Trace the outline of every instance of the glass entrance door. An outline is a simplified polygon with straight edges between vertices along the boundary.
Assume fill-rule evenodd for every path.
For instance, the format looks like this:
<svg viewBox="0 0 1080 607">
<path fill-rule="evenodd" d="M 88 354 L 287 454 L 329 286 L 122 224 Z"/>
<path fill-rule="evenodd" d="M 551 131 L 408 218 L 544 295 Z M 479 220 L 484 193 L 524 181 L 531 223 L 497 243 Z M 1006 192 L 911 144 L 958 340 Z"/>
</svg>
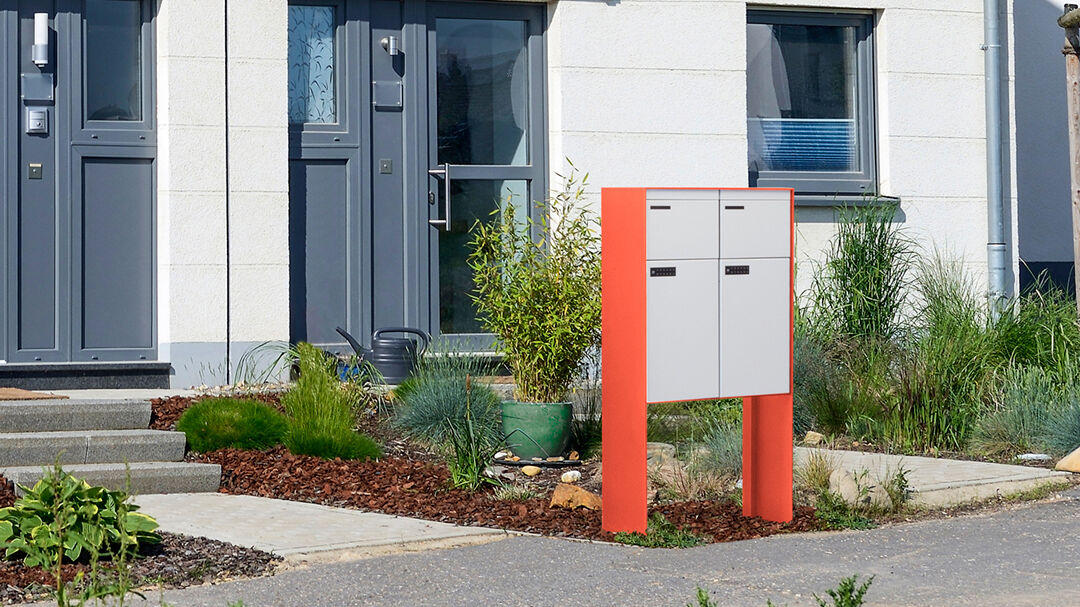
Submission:
<svg viewBox="0 0 1080 607">
<path fill-rule="evenodd" d="M 523 227 L 536 199 L 542 199 L 545 192 L 542 29 L 543 7 L 443 3 L 430 5 L 428 23 L 428 125 L 429 235 L 431 330 L 461 347 L 482 351 L 491 349 L 493 338 L 484 334 L 470 296 L 473 290 L 472 271 L 467 263 L 471 226 L 477 221 L 490 221 L 493 212 L 505 210 L 511 203 Z"/>
</svg>

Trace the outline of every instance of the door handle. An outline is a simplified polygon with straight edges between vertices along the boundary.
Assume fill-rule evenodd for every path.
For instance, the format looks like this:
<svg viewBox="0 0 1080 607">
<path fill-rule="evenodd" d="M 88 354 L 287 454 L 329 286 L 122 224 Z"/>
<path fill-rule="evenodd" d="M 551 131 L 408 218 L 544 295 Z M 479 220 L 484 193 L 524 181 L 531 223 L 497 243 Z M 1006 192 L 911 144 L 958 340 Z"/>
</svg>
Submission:
<svg viewBox="0 0 1080 607">
<path fill-rule="evenodd" d="M 438 168 L 428 170 L 428 175 L 444 182 L 445 191 L 444 206 L 444 219 L 429 219 L 429 224 L 445 231 L 450 231 L 451 225 L 451 165 L 447 163 Z"/>
</svg>

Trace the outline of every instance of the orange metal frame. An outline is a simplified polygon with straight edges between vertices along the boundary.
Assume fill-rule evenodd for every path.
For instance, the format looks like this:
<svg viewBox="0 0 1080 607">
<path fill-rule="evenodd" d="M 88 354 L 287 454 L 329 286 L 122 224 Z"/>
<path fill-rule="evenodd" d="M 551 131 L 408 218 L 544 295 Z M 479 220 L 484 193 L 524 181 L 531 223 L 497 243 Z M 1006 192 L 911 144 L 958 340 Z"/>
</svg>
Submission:
<svg viewBox="0 0 1080 607">
<path fill-rule="evenodd" d="M 647 416 L 646 389 L 647 366 L 646 319 L 646 188 L 602 188 L 602 333 L 602 364 L 603 378 L 602 411 L 603 495 L 602 526 L 605 531 L 646 531 L 647 512 L 646 423 Z M 793 446 L 793 381 L 787 394 L 745 396 L 743 402 L 743 514 L 783 522 L 792 520 Z M 794 248 L 794 198 L 792 190 L 784 190 L 791 193 L 791 301 L 789 324 L 793 328 Z M 744 190 L 751 188 L 681 188 Z M 793 354 L 793 329 L 790 349 Z"/>
</svg>

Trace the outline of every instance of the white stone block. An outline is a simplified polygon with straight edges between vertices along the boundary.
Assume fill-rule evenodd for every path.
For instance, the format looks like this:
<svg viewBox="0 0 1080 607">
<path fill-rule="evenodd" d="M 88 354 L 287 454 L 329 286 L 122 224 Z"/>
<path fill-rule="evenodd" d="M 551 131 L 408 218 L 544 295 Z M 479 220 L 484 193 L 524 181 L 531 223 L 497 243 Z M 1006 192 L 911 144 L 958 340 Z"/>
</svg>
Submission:
<svg viewBox="0 0 1080 607">
<path fill-rule="evenodd" d="M 288 192 L 289 183 L 288 146 L 288 131 L 284 128 L 268 128 L 238 127 L 230 128 L 229 141 L 230 187 L 232 191 L 273 192 Z"/>
<path fill-rule="evenodd" d="M 230 127 L 277 127 L 287 134 L 288 124 L 288 71 L 287 62 L 284 58 L 260 60 L 230 58 L 229 73 L 230 92 L 229 97 L 229 109 Z"/>
<path fill-rule="evenodd" d="M 175 126 L 167 128 L 168 149 L 162 156 L 159 172 L 164 171 L 169 173 L 168 180 L 170 189 L 174 191 L 189 191 L 202 192 L 225 191 L 225 136 L 223 127 L 201 127 Z"/>
<path fill-rule="evenodd" d="M 167 209 L 159 209 L 159 213 L 164 211 L 169 214 L 171 235 L 169 239 L 170 245 L 169 256 L 171 264 L 182 265 L 212 265 L 224 263 L 226 256 L 226 230 L 225 197 L 223 193 L 170 192 L 169 197 L 169 205 Z"/>
<path fill-rule="evenodd" d="M 289 340 L 289 269 L 287 265 L 273 266 L 244 266 L 234 265 L 231 274 L 231 295 L 230 300 L 231 336 L 234 341 L 259 342 L 269 340 Z"/>
<path fill-rule="evenodd" d="M 187 266 L 174 265 L 169 268 L 167 275 L 161 278 L 170 282 L 170 339 L 174 342 L 205 342 L 224 341 L 226 337 L 226 267 L 222 265 L 209 265 Z"/>
<path fill-rule="evenodd" d="M 289 265 L 289 193 L 258 193 L 234 192 L 230 198 L 230 262 L 239 265 Z"/>
</svg>

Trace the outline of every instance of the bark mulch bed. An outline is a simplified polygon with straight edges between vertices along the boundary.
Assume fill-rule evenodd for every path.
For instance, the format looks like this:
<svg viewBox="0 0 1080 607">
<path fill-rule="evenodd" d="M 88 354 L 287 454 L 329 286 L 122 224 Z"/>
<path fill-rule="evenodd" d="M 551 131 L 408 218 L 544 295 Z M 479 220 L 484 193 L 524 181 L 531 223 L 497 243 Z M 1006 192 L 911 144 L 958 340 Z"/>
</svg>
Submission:
<svg viewBox="0 0 1080 607">
<path fill-rule="evenodd" d="M 367 510 L 459 524 L 493 527 L 549 535 L 611 541 L 612 535 L 600 529 L 600 512 L 581 509 L 572 511 L 549 507 L 547 496 L 520 502 L 493 500 L 490 491 L 468 492 L 449 488 L 449 473 L 444 465 L 395 457 L 374 461 L 348 462 L 293 455 L 280 447 L 264 451 L 223 450 L 195 456 L 191 459 L 222 465 L 222 492 L 251 495 Z M 654 507 L 673 523 L 719 542 L 758 538 L 779 533 L 809 531 L 823 528 L 810 508 L 798 508 L 793 522 L 783 524 L 745 517 L 733 502 L 671 502 Z"/>
</svg>

